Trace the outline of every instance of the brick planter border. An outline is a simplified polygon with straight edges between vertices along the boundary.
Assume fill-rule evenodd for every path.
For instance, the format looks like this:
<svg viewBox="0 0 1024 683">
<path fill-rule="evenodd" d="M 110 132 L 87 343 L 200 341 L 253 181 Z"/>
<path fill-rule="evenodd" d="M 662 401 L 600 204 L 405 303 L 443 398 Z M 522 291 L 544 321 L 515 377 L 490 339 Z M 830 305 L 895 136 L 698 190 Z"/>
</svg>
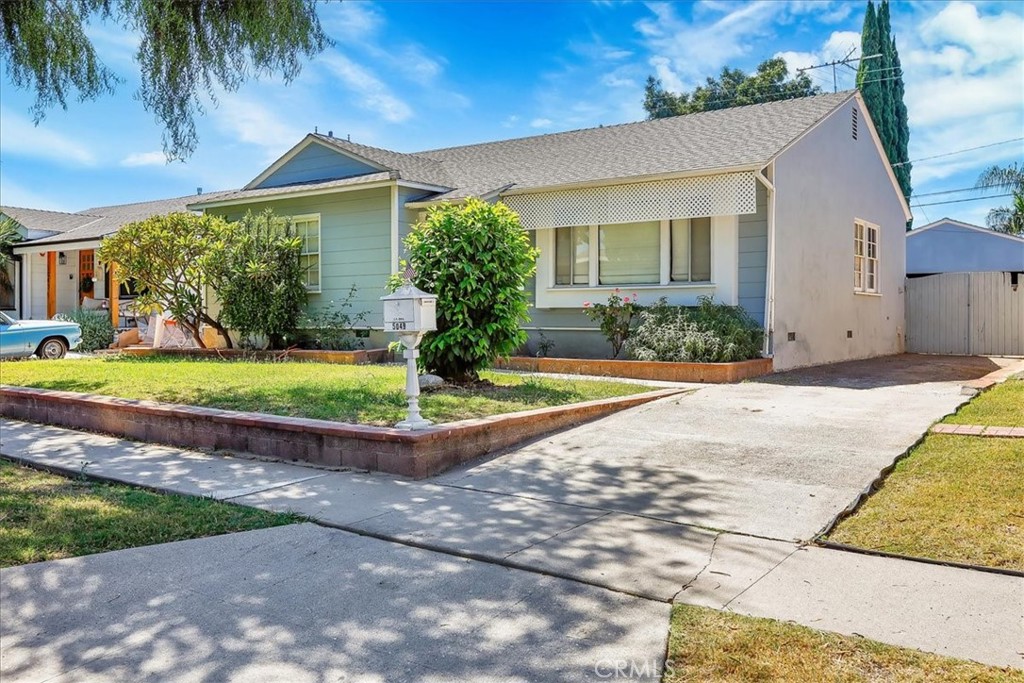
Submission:
<svg viewBox="0 0 1024 683">
<path fill-rule="evenodd" d="M 514 445 L 529 439 L 662 398 L 682 393 L 681 389 L 668 389 L 609 399 L 539 409 L 443 424 L 416 432 L 346 423 L 206 408 L 61 391 L 0 385 L 0 415 L 10 418 L 111 434 L 132 439 L 190 448 L 220 449 L 329 466 L 378 471 L 416 478 L 432 476 L 470 459 Z"/>
<path fill-rule="evenodd" d="M 497 365 L 502 368 L 533 372 L 590 375 L 595 376 L 683 382 L 722 383 L 731 383 L 772 373 L 774 364 L 770 357 L 730 363 L 683 363 L 648 361 L 556 358 L 512 357 L 505 360 L 499 359 Z"/>
<path fill-rule="evenodd" d="M 196 358 L 210 358 L 252 360 L 286 360 L 358 365 L 392 361 L 393 354 L 387 348 L 344 351 L 294 349 L 275 351 L 259 351 L 239 349 L 205 349 L 191 348 L 185 349 L 141 347 L 122 348 L 121 353 L 132 356 L 170 356 Z"/>
</svg>

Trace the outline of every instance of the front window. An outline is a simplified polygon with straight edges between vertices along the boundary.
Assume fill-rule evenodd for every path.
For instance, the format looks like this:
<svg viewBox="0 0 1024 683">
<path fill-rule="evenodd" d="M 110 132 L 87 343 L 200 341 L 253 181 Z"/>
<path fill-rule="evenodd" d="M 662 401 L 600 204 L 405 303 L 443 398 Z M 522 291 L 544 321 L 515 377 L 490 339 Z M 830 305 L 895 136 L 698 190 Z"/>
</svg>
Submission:
<svg viewBox="0 0 1024 683">
<path fill-rule="evenodd" d="M 590 261 L 589 248 L 589 226 L 561 228 L 556 231 L 556 277 L 555 281 L 557 285 L 589 285 L 589 265 Z"/>
<path fill-rule="evenodd" d="M 661 281 L 660 267 L 661 263 L 660 252 L 661 234 L 660 223 L 656 221 L 640 223 L 600 226 L 598 230 L 599 235 L 600 255 L 598 281 L 599 285 L 606 286 L 610 285 L 657 284 Z"/>
<path fill-rule="evenodd" d="M 554 285 L 559 286 L 575 286 L 586 287 L 636 285 L 671 285 L 675 283 L 710 283 L 712 279 L 711 265 L 712 235 L 711 217 L 620 224 L 555 228 L 555 262 Z M 591 259 L 595 253 L 597 257 L 596 267 L 592 269 Z"/>
<path fill-rule="evenodd" d="M 297 216 L 292 218 L 296 234 L 302 241 L 302 246 L 300 254 L 300 264 L 305 274 L 305 286 L 309 292 L 319 292 L 321 288 L 320 239 L 320 218 L 319 214 L 304 216 Z"/>
<path fill-rule="evenodd" d="M 859 220 L 854 222 L 854 286 L 855 292 L 866 293 L 879 293 L 879 262 L 878 243 L 879 227 Z"/>
</svg>

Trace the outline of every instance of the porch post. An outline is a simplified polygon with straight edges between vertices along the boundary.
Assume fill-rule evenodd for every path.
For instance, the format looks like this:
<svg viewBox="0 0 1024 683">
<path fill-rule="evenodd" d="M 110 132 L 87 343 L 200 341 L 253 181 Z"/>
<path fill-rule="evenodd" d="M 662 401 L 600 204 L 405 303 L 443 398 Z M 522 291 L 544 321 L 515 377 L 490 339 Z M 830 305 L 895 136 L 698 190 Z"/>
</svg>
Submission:
<svg viewBox="0 0 1024 683">
<path fill-rule="evenodd" d="M 117 276 L 117 263 L 112 261 L 108 265 L 109 272 L 110 292 L 108 292 L 110 313 L 112 324 L 116 330 L 119 326 L 119 284 Z"/>
<path fill-rule="evenodd" d="M 56 314 L 57 276 L 57 253 L 54 251 L 48 251 L 46 255 L 47 271 L 46 315 L 48 320 Z"/>
</svg>

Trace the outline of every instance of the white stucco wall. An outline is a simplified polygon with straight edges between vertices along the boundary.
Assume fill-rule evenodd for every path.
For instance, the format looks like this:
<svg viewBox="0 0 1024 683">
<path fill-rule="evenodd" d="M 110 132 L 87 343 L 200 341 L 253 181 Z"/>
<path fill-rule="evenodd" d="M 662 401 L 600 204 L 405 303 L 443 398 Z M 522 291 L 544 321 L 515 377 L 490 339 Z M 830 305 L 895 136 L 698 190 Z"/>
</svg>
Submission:
<svg viewBox="0 0 1024 683">
<path fill-rule="evenodd" d="M 886 173 L 886 159 L 879 154 L 868 129 L 866 114 L 854 99 L 822 122 L 777 159 L 775 167 L 776 190 L 773 347 L 776 370 L 897 353 L 904 349 L 905 217 L 898 194 Z M 880 226 L 879 251 L 880 295 L 854 294 L 854 220 L 858 218 Z M 852 107 L 857 106 L 859 118 L 858 140 L 851 136 Z M 795 333 L 795 341 L 788 341 L 789 333 Z"/>
</svg>

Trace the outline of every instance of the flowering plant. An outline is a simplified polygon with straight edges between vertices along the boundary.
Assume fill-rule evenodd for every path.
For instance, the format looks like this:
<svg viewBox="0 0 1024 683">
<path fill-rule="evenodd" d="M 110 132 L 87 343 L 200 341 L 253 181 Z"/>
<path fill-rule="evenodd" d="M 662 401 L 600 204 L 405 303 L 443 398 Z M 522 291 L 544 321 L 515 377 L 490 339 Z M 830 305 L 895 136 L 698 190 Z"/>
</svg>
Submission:
<svg viewBox="0 0 1024 683">
<path fill-rule="evenodd" d="M 617 358 L 629 336 L 634 318 L 642 308 L 638 302 L 638 296 L 635 292 L 630 295 L 622 296 L 620 288 L 615 288 L 605 304 L 599 303 L 583 302 L 584 313 L 591 319 L 599 322 L 601 331 L 612 347 L 612 358 Z"/>
</svg>

